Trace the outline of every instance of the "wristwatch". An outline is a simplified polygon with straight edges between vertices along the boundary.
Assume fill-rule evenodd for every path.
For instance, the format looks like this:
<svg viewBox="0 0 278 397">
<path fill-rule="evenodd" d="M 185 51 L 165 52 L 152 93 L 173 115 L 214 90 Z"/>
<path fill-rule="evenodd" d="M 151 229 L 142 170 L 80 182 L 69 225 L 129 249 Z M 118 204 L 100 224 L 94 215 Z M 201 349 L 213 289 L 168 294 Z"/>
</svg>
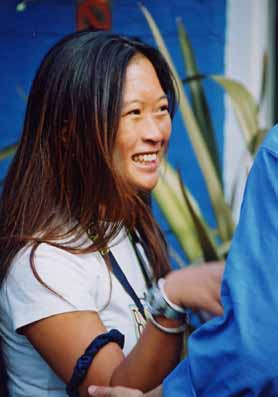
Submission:
<svg viewBox="0 0 278 397">
<path fill-rule="evenodd" d="M 157 283 L 152 286 L 148 291 L 146 295 L 146 302 L 147 308 L 152 317 L 155 316 L 161 316 L 165 317 L 169 319 L 181 320 L 188 324 L 190 309 L 177 305 L 171 302 L 164 291 L 164 287 L 165 279 L 160 278 Z"/>
</svg>

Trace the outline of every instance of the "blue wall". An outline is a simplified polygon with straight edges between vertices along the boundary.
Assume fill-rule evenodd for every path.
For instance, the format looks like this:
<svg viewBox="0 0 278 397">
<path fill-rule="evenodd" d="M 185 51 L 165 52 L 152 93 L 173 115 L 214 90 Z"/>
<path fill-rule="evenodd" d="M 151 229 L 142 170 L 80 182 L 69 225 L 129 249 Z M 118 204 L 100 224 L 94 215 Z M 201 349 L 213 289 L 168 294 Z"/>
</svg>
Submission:
<svg viewBox="0 0 278 397">
<path fill-rule="evenodd" d="M 0 110 L 0 148 L 16 142 L 21 131 L 25 107 L 25 102 L 22 96 L 28 95 L 33 75 L 42 57 L 48 48 L 61 37 L 75 29 L 75 0 L 38 0 L 30 4 L 24 12 L 17 14 L 16 9 L 17 0 L 10 0 L 0 3 L 0 24 L 1 28 L 0 49 L 0 87 L 1 91 Z M 181 16 L 184 22 L 196 54 L 200 71 L 205 74 L 224 74 L 224 58 L 226 15 L 226 0 L 158 0 L 144 0 L 144 5 L 149 9 L 160 28 L 176 64 L 181 77 L 185 77 L 184 67 L 176 31 L 176 17 Z M 175 118 L 172 137 L 168 157 L 171 163 L 181 169 L 184 180 L 198 200 L 207 217 L 210 224 L 215 224 L 204 183 L 182 123 L 178 113 Z M 112 5 L 112 22 L 114 31 L 121 33 L 137 36 L 148 42 L 154 44 L 148 27 L 136 1 L 124 0 L 113 0 Z M 217 135 L 217 140 L 221 154 L 223 151 L 223 132 L 224 110 L 223 92 L 211 82 L 207 81 L 205 85 Z M 154 206 L 155 213 L 167 234 L 169 240 L 178 250 L 178 246 L 169 232 L 169 229 L 158 208 Z M 0 163 L 0 180 L 5 174 L 10 161 L 6 160 Z"/>
<path fill-rule="evenodd" d="M 31 3 L 25 12 L 17 13 L 16 8 L 17 0 L 9 0 L 0 2 L 0 24 L 1 28 L 0 41 L 0 88 L 1 92 L 0 107 L 0 147 L 4 147 L 12 143 L 16 142 L 21 131 L 25 108 L 25 100 L 21 97 L 28 94 L 33 76 L 44 54 L 49 47 L 62 36 L 67 33 L 74 30 L 74 0 L 68 0 L 64 2 L 59 1 L 43 0 L 37 2 Z M 9 162 L 8 160 L 0 163 L 0 180 L 5 175 Z"/>
</svg>

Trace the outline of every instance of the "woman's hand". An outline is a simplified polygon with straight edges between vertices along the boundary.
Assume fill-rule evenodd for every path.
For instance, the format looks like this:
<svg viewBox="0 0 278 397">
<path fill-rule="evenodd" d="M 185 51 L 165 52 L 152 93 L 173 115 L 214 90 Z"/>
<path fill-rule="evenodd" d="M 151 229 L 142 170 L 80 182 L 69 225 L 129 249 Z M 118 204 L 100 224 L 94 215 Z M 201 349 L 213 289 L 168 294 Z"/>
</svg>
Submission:
<svg viewBox="0 0 278 397">
<path fill-rule="evenodd" d="M 140 390 L 122 387 L 119 386 L 113 387 L 89 386 L 88 390 L 88 394 L 89 396 L 98 397 L 162 397 L 162 387 L 160 386 L 149 392 L 145 394 L 140 391 Z"/>
<path fill-rule="evenodd" d="M 220 299 L 220 290 L 224 267 L 224 262 L 209 262 L 199 265 L 192 265 L 180 270 L 174 271 L 168 274 L 166 277 L 164 286 L 165 292 L 169 299 L 174 303 L 181 306 L 192 308 L 192 310 L 203 310 L 215 315 L 221 315 L 223 311 Z"/>
<path fill-rule="evenodd" d="M 136 389 L 132 389 L 118 386 L 114 387 L 101 387 L 103 386 L 98 387 L 94 386 L 90 386 L 88 390 L 88 392 L 89 396 L 98 397 L 144 397 L 144 394 L 140 391 Z"/>
</svg>

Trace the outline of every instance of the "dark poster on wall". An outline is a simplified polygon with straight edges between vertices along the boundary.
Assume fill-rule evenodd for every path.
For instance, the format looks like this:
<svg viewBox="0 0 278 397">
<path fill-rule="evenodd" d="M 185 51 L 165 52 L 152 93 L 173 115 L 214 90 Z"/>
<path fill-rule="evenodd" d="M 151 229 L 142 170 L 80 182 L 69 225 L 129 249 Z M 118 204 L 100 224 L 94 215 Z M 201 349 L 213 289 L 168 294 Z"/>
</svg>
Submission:
<svg viewBox="0 0 278 397">
<path fill-rule="evenodd" d="M 77 30 L 82 30 L 87 28 L 91 28 L 105 30 L 111 30 L 111 9 L 109 0 L 77 0 L 76 13 L 76 26 Z"/>
</svg>

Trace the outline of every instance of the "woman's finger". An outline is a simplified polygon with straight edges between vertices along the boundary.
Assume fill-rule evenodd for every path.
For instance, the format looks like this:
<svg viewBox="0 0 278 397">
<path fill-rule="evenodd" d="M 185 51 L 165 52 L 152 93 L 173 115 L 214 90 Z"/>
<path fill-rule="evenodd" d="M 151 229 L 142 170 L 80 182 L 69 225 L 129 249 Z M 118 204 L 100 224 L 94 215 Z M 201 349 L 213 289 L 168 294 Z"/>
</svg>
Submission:
<svg viewBox="0 0 278 397">
<path fill-rule="evenodd" d="M 140 391 L 135 389 L 131 389 L 123 387 L 116 386 L 116 387 L 91 386 L 90 386 L 88 389 L 89 396 L 98 397 L 142 397 L 145 395 Z"/>
</svg>

